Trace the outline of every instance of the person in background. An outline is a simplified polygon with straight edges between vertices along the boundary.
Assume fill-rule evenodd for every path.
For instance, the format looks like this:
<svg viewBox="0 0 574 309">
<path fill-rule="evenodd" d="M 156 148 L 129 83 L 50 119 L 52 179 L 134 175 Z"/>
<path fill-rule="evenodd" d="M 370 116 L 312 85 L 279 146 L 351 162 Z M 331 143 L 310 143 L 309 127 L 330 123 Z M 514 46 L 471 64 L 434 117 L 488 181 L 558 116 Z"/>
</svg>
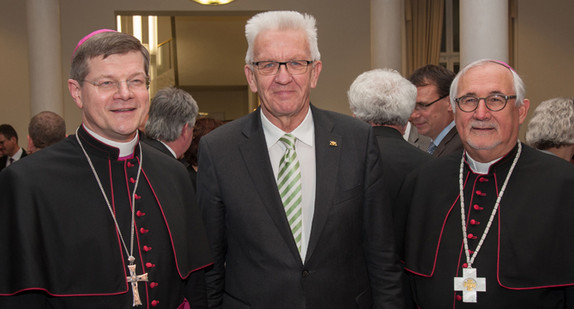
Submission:
<svg viewBox="0 0 574 309">
<path fill-rule="evenodd" d="M 417 88 L 417 93 L 416 104 L 410 118 L 411 123 L 417 128 L 418 134 L 429 137 L 431 140 L 426 151 L 431 154 L 434 158 L 445 156 L 451 153 L 460 153 L 463 147 L 457 132 L 453 118 L 453 111 L 449 101 L 449 92 L 451 83 L 455 75 L 453 72 L 439 65 L 427 65 L 415 70 L 409 79 Z"/>
<path fill-rule="evenodd" d="M 202 137 L 210 132 L 216 128 L 224 124 L 222 121 L 216 119 L 210 118 L 198 118 L 194 126 L 193 139 L 188 149 L 184 154 L 184 158 L 188 166 L 188 171 L 192 177 L 192 182 L 195 188 L 197 184 L 196 176 L 197 178 L 197 169 L 198 161 L 197 155 L 198 153 L 199 143 Z"/>
<path fill-rule="evenodd" d="M 470 64 L 460 71 L 452 83 L 450 96 L 457 129 L 464 147 L 463 153 L 432 160 L 408 176 L 401 191 L 401 209 L 406 211 L 396 218 L 402 223 L 404 233 L 397 233 L 411 283 L 414 299 L 419 308 L 574 308 L 574 272 L 570 271 L 574 250 L 570 236 L 574 234 L 574 165 L 554 158 L 523 144 L 518 140 L 519 128 L 526 118 L 530 103 L 525 97 L 525 89 L 521 78 L 511 67 L 500 61 L 484 59 Z"/>
<path fill-rule="evenodd" d="M 28 128 L 28 150 L 29 154 L 33 153 L 65 139 L 66 135 L 66 129 L 65 120 L 59 115 L 50 111 L 44 111 L 37 114 L 31 118 Z"/>
<path fill-rule="evenodd" d="M 350 108 L 356 118 L 366 122 L 372 126 L 380 149 L 384 171 L 383 176 L 392 201 L 396 200 L 401 185 L 407 174 L 430 159 L 430 155 L 410 144 L 402 138 L 409 118 L 415 106 L 417 91 L 416 87 L 396 71 L 385 69 L 375 69 L 363 73 L 357 77 L 350 87 L 348 94 Z"/>
<path fill-rule="evenodd" d="M 82 114 L 82 123 L 73 135 L 60 142 L 40 151 L 0 173 L 0 246 L 5 253 L 0 256 L 0 308 L 78 308 L 89 309 L 112 308 L 206 308 L 204 269 L 213 264 L 199 210 L 194 203 L 189 177 L 183 165 L 139 141 L 138 127 L 149 110 L 148 73 L 149 53 L 139 40 L 131 35 L 110 30 L 98 30 L 83 38 L 74 51 L 68 83 L 69 92 Z"/>
<path fill-rule="evenodd" d="M 542 102 L 535 110 L 533 115 L 527 127 L 526 136 L 526 143 L 533 147 L 568 161 L 572 159 L 574 155 L 574 98 L 554 98 Z"/>
<path fill-rule="evenodd" d="M 26 150 L 18 146 L 18 136 L 16 131 L 11 125 L 7 124 L 0 124 L 0 152 L 2 155 L 0 158 L 0 171 L 14 163 L 27 155 Z"/>
<path fill-rule="evenodd" d="M 214 268 L 207 273 L 209 308 L 297 309 L 310 308 L 402 308 L 401 271 L 396 256 L 389 197 L 383 182 L 380 154 L 372 129 L 369 125 L 349 116 L 319 109 L 310 103 L 310 92 L 317 84 L 322 65 L 318 48 L 315 20 L 312 16 L 291 11 L 270 11 L 255 15 L 246 23 L 247 52 L 244 70 L 250 89 L 258 94 L 261 106 L 249 115 L 221 126 L 200 140 L 198 174 L 198 198 L 215 258 Z"/>
<path fill-rule="evenodd" d="M 149 138 L 144 140 L 145 142 L 164 153 L 183 162 L 183 155 L 190 145 L 192 141 L 193 137 L 194 126 L 199 109 L 197 103 L 189 93 L 180 89 L 171 87 L 161 89 L 157 92 L 151 102 L 148 118 L 145 127 L 145 135 Z"/>
</svg>

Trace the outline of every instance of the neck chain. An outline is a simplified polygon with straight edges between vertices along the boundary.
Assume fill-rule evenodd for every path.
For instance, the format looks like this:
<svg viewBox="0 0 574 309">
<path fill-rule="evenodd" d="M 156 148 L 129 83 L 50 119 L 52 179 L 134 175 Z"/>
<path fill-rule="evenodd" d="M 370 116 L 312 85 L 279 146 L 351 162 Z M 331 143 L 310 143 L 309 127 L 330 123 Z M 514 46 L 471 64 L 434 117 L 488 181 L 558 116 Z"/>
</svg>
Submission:
<svg viewBox="0 0 574 309">
<path fill-rule="evenodd" d="M 129 264 L 132 265 L 135 263 L 135 259 L 133 255 L 134 234 L 135 226 L 135 193 L 138 185 L 143 163 L 141 145 L 139 148 L 139 160 L 140 160 L 136 179 L 132 195 L 132 200 L 131 211 L 132 209 L 131 225 L 130 229 L 131 233 L 130 242 L 130 246 L 129 251 L 122 234 L 118 223 L 112 207 L 108 199 L 99 177 L 93 164 L 80 139 L 78 136 L 78 130 L 76 130 L 76 138 L 91 168 L 93 174 L 98 184 L 114 222 L 118 233 L 122 242 L 124 248 L 128 257 Z"/>
<path fill-rule="evenodd" d="M 461 160 L 459 178 L 460 199 L 461 211 L 461 217 L 463 237 L 464 248 L 467 262 L 467 267 L 472 269 L 472 264 L 480 250 L 483 243 L 488 233 L 495 216 L 501 200 L 506 188 L 507 184 L 521 154 L 522 147 L 520 142 L 518 140 L 518 149 L 515 157 L 504 182 L 496 201 L 488 222 L 481 238 L 472 256 L 470 256 L 467 233 L 466 224 L 465 212 L 464 197 L 463 172 L 464 166 L 464 152 Z"/>
</svg>

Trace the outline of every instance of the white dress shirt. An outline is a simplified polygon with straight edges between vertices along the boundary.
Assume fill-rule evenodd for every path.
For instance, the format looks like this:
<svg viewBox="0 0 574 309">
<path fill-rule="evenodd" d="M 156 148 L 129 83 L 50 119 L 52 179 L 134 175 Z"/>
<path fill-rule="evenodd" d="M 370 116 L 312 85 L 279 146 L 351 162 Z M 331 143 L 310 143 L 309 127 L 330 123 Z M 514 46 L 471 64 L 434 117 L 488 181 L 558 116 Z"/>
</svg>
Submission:
<svg viewBox="0 0 574 309">
<path fill-rule="evenodd" d="M 307 251 L 311 230 L 314 211 L 316 180 L 315 145 L 314 124 L 312 114 L 309 107 L 307 115 L 301 124 L 291 132 L 284 132 L 269 121 L 261 111 L 261 118 L 262 124 L 270 159 L 276 181 L 278 176 L 280 159 L 284 154 L 286 149 L 284 144 L 278 140 L 286 133 L 290 133 L 296 137 L 295 148 L 300 165 L 302 192 L 302 236 L 301 253 L 302 261 L 304 261 Z"/>
</svg>

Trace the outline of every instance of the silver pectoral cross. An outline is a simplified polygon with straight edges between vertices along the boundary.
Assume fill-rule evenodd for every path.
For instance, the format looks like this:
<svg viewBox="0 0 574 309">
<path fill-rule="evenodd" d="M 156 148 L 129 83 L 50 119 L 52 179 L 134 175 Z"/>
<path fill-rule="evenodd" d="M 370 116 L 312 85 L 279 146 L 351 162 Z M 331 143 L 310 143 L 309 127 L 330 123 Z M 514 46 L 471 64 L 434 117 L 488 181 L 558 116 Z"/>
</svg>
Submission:
<svg viewBox="0 0 574 309">
<path fill-rule="evenodd" d="M 463 291 L 463 302 L 470 303 L 477 303 L 477 292 L 486 292 L 486 282 L 485 278 L 477 278 L 477 272 L 475 268 L 469 268 L 463 268 L 463 277 L 454 277 L 454 291 Z"/>
<path fill-rule="evenodd" d="M 136 265 L 131 263 L 128 267 L 130 274 L 130 276 L 126 277 L 128 283 L 131 283 L 132 287 L 133 299 L 133 307 L 137 306 L 142 305 L 142 303 L 140 299 L 138 288 L 138 282 L 143 281 L 147 282 L 148 280 L 148 275 L 149 274 L 145 273 L 141 275 L 136 275 Z"/>
</svg>

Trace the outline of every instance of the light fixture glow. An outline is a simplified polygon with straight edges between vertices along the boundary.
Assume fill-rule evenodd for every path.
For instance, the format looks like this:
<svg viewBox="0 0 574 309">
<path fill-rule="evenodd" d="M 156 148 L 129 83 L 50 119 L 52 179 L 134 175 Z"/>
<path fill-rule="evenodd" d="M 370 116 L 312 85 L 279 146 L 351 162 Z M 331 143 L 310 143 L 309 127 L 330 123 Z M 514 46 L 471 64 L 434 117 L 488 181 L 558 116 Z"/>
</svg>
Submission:
<svg viewBox="0 0 574 309">
<path fill-rule="evenodd" d="M 227 4 L 234 1 L 235 0 L 192 0 L 200 4 L 205 5 L 222 5 Z"/>
</svg>

